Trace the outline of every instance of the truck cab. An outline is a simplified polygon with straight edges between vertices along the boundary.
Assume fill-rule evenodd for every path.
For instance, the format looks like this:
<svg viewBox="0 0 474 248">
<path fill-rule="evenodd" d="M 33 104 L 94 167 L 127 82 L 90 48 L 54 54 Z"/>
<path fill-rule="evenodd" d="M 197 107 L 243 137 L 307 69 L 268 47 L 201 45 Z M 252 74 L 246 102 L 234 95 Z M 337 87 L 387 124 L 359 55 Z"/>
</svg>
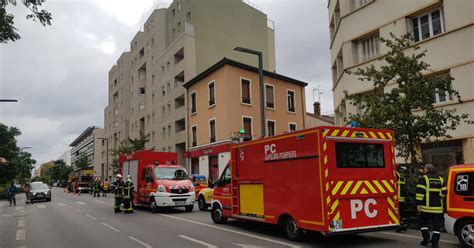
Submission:
<svg viewBox="0 0 474 248">
<path fill-rule="evenodd" d="M 474 164 L 469 164 L 465 165 L 457 165 L 449 168 L 447 182 L 447 194 L 446 198 L 447 210 L 445 214 L 445 228 L 448 233 L 456 235 L 464 247 L 474 247 Z"/>
<path fill-rule="evenodd" d="M 146 205 L 150 206 L 150 211 L 154 213 L 158 212 L 160 208 L 175 207 L 183 207 L 188 211 L 192 211 L 194 206 L 195 198 L 194 187 L 185 169 L 180 165 L 176 165 L 177 157 L 177 153 L 165 152 L 140 151 L 124 156 L 120 156 L 119 163 L 120 170 L 123 175 L 131 175 L 135 188 L 136 192 L 133 199 L 134 205 Z"/>
</svg>

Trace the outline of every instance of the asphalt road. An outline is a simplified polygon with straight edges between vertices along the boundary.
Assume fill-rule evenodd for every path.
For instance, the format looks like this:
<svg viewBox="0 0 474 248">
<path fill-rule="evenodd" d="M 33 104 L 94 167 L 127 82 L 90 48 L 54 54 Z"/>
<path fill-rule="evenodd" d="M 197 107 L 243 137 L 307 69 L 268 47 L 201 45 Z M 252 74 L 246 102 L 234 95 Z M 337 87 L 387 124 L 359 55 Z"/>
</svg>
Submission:
<svg viewBox="0 0 474 248">
<path fill-rule="evenodd" d="M 194 212 L 188 213 L 181 209 L 173 209 L 157 214 L 151 214 L 147 208 L 138 208 L 133 215 L 113 214 L 113 196 L 94 198 L 88 194 L 83 194 L 79 196 L 65 193 L 60 189 L 54 188 L 52 202 L 42 202 L 25 205 L 24 195 L 17 195 L 17 206 L 9 207 L 7 202 L 0 202 L 0 248 L 11 247 L 65 247 L 70 248 L 115 247 L 136 247 L 140 248 L 159 247 L 254 247 L 294 247 L 298 246 L 309 247 L 419 247 L 420 237 L 418 231 L 409 231 L 404 233 L 384 232 L 328 238 L 323 238 L 316 234 L 311 234 L 302 242 L 294 242 L 288 241 L 277 227 L 270 225 L 232 221 L 224 225 L 216 225 L 212 223 L 209 212 L 199 211 L 196 206 Z M 443 233 L 440 247 L 453 248 L 460 247 L 455 237 Z"/>
</svg>

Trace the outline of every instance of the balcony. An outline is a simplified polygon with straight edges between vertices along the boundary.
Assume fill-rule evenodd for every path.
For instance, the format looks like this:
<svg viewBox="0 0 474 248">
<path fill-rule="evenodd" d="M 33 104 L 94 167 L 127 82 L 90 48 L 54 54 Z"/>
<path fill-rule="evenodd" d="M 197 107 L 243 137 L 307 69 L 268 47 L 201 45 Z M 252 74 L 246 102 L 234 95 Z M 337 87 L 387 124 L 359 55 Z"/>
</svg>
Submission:
<svg viewBox="0 0 474 248">
<path fill-rule="evenodd" d="M 175 142 L 177 143 L 181 143 L 186 142 L 186 131 L 184 130 L 180 131 L 175 133 L 175 140 L 176 138 Z"/>
</svg>

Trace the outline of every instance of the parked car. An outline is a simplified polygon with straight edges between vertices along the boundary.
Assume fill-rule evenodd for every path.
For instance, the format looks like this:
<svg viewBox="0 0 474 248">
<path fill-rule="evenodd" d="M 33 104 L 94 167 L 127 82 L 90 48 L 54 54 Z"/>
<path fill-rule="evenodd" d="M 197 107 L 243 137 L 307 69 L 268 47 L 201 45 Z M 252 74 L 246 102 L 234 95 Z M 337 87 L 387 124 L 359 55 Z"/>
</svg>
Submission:
<svg viewBox="0 0 474 248">
<path fill-rule="evenodd" d="M 450 167 L 448 174 L 447 185 L 447 195 L 446 199 L 447 207 L 447 212 L 445 215 L 445 228 L 447 232 L 456 235 L 463 246 L 466 247 L 474 248 L 474 164 L 467 164 L 465 165 L 458 165 Z"/>
<path fill-rule="evenodd" d="M 208 187 L 208 181 L 207 177 L 203 175 L 193 174 L 191 176 L 191 180 L 193 184 L 195 189 L 196 199 L 200 191 Z"/>
<path fill-rule="evenodd" d="M 213 198 L 214 189 L 212 188 L 205 188 L 200 191 L 198 195 L 198 206 L 201 211 L 206 211 L 211 205 Z"/>
<path fill-rule="evenodd" d="M 29 195 L 30 203 L 34 203 L 35 201 L 42 200 L 51 201 L 52 197 L 51 196 L 51 189 L 47 186 L 49 185 L 39 182 L 34 182 L 32 183 L 31 184 L 31 189 Z"/>
</svg>

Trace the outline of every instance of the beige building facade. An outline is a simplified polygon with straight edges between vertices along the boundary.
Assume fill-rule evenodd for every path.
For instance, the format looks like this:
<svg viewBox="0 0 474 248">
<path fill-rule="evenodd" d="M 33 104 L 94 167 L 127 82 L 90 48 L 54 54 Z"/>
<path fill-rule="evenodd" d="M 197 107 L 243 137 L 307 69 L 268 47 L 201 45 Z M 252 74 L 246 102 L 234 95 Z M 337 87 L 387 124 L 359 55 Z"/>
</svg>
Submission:
<svg viewBox="0 0 474 248">
<path fill-rule="evenodd" d="M 359 111 L 356 107 L 344 101 L 344 91 L 351 93 L 366 93 L 372 89 L 371 84 L 358 81 L 357 76 L 344 73 L 349 70 L 366 67 L 371 65 L 380 66 L 382 61 L 377 60 L 386 53 L 389 49 L 378 42 L 378 37 L 390 38 L 390 32 L 398 36 L 410 33 L 414 39 L 414 43 L 420 46 L 422 50 L 427 50 L 426 56 L 423 60 L 431 65 L 431 69 L 438 74 L 448 74 L 455 78 L 453 82 L 453 88 L 459 91 L 464 102 L 461 104 L 451 97 L 444 94 L 435 94 L 435 105 L 440 108 L 455 108 L 461 113 L 468 113 L 472 120 L 474 113 L 474 0 L 428 0 L 406 1 L 378 0 L 330 0 L 328 3 L 333 89 L 336 125 L 346 125 L 345 118 L 350 114 Z M 474 126 L 463 123 L 455 130 L 449 134 L 453 137 L 440 142 L 423 145 L 422 149 L 425 162 L 443 165 L 455 163 L 474 163 Z M 401 163 L 406 161 L 397 161 Z"/>
<path fill-rule="evenodd" d="M 263 136 L 271 136 L 305 128 L 305 102 L 304 89 L 307 83 L 268 71 L 264 71 L 265 97 L 264 101 L 265 107 L 265 129 L 266 134 L 262 135 L 261 127 L 259 83 L 258 68 L 225 58 L 186 83 L 188 108 L 188 151 L 186 155 L 189 161 L 191 173 L 206 175 L 213 179 L 217 179 L 230 158 L 230 145 L 242 135 L 242 140 L 250 140 L 257 139 Z"/>
<path fill-rule="evenodd" d="M 109 150 L 117 149 L 121 140 L 128 138 L 138 138 L 142 136 L 149 138 L 145 148 L 158 151 L 169 151 L 178 153 L 180 164 L 186 164 L 183 155 L 187 148 L 186 117 L 186 108 L 187 104 L 183 84 L 224 57 L 227 57 L 256 66 L 257 60 L 252 56 L 238 53 L 232 50 L 236 45 L 262 51 L 264 55 L 264 68 L 270 71 L 275 71 L 275 46 L 273 24 L 264 13 L 239 0 L 220 1 L 216 0 L 176 0 L 167 8 L 155 9 L 145 23 L 142 31 L 138 32 L 130 42 L 130 51 L 123 53 L 109 72 L 109 100 L 104 112 L 104 129 L 110 146 Z M 109 152 L 109 163 L 114 159 Z"/>
</svg>

